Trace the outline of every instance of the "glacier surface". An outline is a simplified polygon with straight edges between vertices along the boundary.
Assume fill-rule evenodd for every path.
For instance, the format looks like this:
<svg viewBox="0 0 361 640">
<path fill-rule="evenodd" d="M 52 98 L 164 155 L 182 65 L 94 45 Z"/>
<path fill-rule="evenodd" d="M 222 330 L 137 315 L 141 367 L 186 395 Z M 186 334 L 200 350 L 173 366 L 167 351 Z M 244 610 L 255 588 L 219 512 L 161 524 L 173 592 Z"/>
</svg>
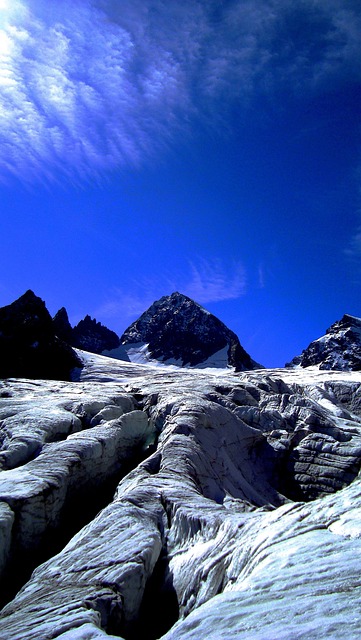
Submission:
<svg viewBox="0 0 361 640">
<path fill-rule="evenodd" d="M 238 373 L 225 369 L 184 369 L 123 362 L 78 351 L 85 365 L 74 382 L 10 379 L 0 382 L 1 469 L 0 476 L 0 558 L 2 611 L 0 617 L 0 638 L 11 640 L 27 639 L 98 640 L 104 638 L 186 640 L 198 638 L 270 640 L 359 639 L 361 583 L 359 562 L 361 555 L 361 372 L 322 371 L 316 368 L 263 370 Z"/>
</svg>

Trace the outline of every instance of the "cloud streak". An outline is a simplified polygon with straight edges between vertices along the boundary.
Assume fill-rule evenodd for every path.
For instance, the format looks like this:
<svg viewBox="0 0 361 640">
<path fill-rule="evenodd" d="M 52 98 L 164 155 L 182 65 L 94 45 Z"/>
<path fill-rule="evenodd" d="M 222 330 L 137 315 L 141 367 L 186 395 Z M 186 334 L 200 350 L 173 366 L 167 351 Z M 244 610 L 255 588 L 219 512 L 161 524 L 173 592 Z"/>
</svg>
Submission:
<svg viewBox="0 0 361 640">
<path fill-rule="evenodd" d="M 40 179 L 51 181 L 62 175 L 75 180 L 101 175 L 114 168 L 139 166 L 171 145 L 180 133 L 190 135 L 193 127 L 200 118 L 219 123 L 219 113 L 235 101 L 242 106 L 261 93 L 272 94 L 286 86 L 294 92 L 313 91 L 334 83 L 361 76 L 361 19 L 355 3 L 338 0 L 307 0 L 296 2 L 289 0 L 267 0 L 217 3 L 200 0 L 170 1 L 166 3 L 161 0 L 124 0 L 121 4 L 114 0 L 64 0 L 50 4 L 44 0 L 13 0 L 0 13 L 0 177 L 15 175 L 29 181 Z"/>
<path fill-rule="evenodd" d="M 97 318 L 106 322 L 117 322 L 127 325 L 138 317 L 157 299 L 165 295 L 170 295 L 173 291 L 178 291 L 190 297 L 200 304 L 205 304 L 239 298 L 246 294 L 246 276 L 245 271 L 241 263 L 226 264 L 218 259 L 207 260 L 203 259 L 188 261 L 188 271 L 184 274 L 173 274 L 169 278 L 166 273 L 161 276 L 153 275 L 147 279 L 133 283 L 131 290 L 127 289 L 117 288 L 110 292 L 108 299 L 93 312 Z"/>
<path fill-rule="evenodd" d="M 359 261 L 361 258 L 361 224 L 356 230 L 353 236 L 350 240 L 349 244 L 344 251 L 344 252 L 348 258 Z"/>
<path fill-rule="evenodd" d="M 242 265 L 238 263 L 227 269 L 224 264 L 217 260 L 212 261 L 208 260 L 203 260 L 196 264 L 190 261 L 191 274 L 191 278 L 189 282 L 184 285 L 184 293 L 198 302 L 203 303 L 215 302 L 239 298 L 246 293 L 246 278 L 245 271 Z"/>
</svg>

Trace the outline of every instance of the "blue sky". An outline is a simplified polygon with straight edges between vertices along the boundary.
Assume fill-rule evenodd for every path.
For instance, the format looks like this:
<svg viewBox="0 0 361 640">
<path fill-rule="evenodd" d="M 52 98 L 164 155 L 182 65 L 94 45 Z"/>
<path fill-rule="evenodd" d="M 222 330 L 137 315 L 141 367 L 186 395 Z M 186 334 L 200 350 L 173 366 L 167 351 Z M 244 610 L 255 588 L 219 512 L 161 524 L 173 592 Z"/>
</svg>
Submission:
<svg viewBox="0 0 361 640">
<path fill-rule="evenodd" d="M 234 330 L 252 357 L 267 366 L 282 366 L 346 312 L 360 317 L 361 251 L 360 183 L 361 179 L 361 8 L 358 1 L 336 0 L 167 0 L 0 0 L 0 261 L 0 306 L 8 304 L 30 288 L 45 301 L 52 314 L 65 305 L 73 325 L 88 313 L 120 334 L 156 299 L 177 290 L 194 298 Z"/>
</svg>

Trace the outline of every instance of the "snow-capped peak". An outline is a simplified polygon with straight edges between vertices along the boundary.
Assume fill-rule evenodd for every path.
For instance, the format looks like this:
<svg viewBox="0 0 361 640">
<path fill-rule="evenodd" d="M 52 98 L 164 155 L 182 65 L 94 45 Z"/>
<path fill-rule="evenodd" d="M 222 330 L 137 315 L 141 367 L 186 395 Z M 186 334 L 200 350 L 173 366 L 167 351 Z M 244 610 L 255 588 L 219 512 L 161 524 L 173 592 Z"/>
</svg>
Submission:
<svg viewBox="0 0 361 640">
<path fill-rule="evenodd" d="M 121 341 L 128 353 L 129 358 L 139 360 L 139 356 L 136 352 L 136 345 L 147 344 L 147 359 L 163 362 L 177 362 L 181 366 L 200 367 L 209 362 L 218 363 L 213 366 L 230 366 L 238 370 L 254 369 L 260 367 L 246 352 L 240 345 L 238 337 L 217 318 L 190 298 L 178 292 L 174 292 L 170 296 L 165 296 L 154 302 L 121 336 Z M 213 355 L 227 352 L 225 357 L 220 358 Z"/>
<path fill-rule="evenodd" d="M 337 321 L 328 328 L 323 336 L 311 342 L 309 346 L 304 350 L 300 356 L 296 356 L 291 362 L 285 365 L 293 367 L 298 366 L 305 367 L 317 365 L 320 369 L 333 370 L 349 370 L 356 371 L 361 370 L 361 319 L 346 313 L 341 319 Z"/>
</svg>

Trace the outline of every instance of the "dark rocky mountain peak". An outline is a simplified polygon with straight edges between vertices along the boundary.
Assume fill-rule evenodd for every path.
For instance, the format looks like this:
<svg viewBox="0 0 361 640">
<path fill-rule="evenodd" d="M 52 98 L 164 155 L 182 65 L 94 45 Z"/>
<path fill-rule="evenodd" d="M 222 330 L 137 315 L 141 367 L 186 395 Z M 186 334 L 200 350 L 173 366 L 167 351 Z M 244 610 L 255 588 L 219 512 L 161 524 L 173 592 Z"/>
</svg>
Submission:
<svg viewBox="0 0 361 640">
<path fill-rule="evenodd" d="M 325 335 L 311 342 L 309 346 L 303 351 L 301 355 L 293 358 L 291 362 L 286 364 L 287 367 L 293 367 L 298 366 L 305 367 L 318 365 L 319 369 L 330 370 L 345 370 L 356 371 L 361 370 L 361 319 L 347 314 L 345 314 L 342 318 L 330 326 L 326 331 Z"/>
<path fill-rule="evenodd" d="M 69 321 L 68 314 L 65 308 L 66 307 L 62 307 L 55 315 L 53 319 L 53 324 L 56 335 L 61 339 L 72 345 L 72 338 L 73 330 Z"/>
<path fill-rule="evenodd" d="M 71 369 L 83 366 L 71 347 L 56 336 L 52 319 L 43 300 L 35 295 L 33 291 L 29 290 L 18 299 L 11 304 L 0 308 L 0 378 L 19 377 L 69 380 L 71 373 Z"/>
<path fill-rule="evenodd" d="M 224 323 L 193 300 L 185 295 L 175 291 L 170 296 L 165 296 L 154 302 L 121 336 L 121 340 L 131 360 L 139 361 L 142 356 L 149 360 L 157 360 L 164 363 L 173 363 L 183 366 L 197 367 L 202 366 L 214 366 L 219 367 L 232 366 L 238 371 L 252 369 L 260 367 L 241 346 L 238 338 Z"/>
<path fill-rule="evenodd" d="M 119 337 L 115 332 L 109 329 L 88 315 L 73 328 L 71 327 L 66 309 L 63 306 L 56 314 L 53 319 L 53 323 L 56 335 L 63 340 L 72 346 L 89 352 L 106 355 L 121 360 L 130 361 L 123 347 L 121 346 Z"/>
<path fill-rule="evenodd" d="M 336 331 L 353 329 L 357 331 L 361 331 L 361 318 L 356 317 L 348 314 L 344 314 L 341 320 L 335 322 L 330 328 L 326 330 L 326 334 L 331 333 L 335 333 Z"/>
<path fill-rule="evenodd" d="M 105 351 L 110 351 L 116 349 L 120 346 L 120 339 L 116 333 L 90 317 L 90 315 L 86 315 L 84 319 L 79 322 L 73 329 L 72 342 L 73 346 L 91 352 L 100 354 Z"/>
</svg>

